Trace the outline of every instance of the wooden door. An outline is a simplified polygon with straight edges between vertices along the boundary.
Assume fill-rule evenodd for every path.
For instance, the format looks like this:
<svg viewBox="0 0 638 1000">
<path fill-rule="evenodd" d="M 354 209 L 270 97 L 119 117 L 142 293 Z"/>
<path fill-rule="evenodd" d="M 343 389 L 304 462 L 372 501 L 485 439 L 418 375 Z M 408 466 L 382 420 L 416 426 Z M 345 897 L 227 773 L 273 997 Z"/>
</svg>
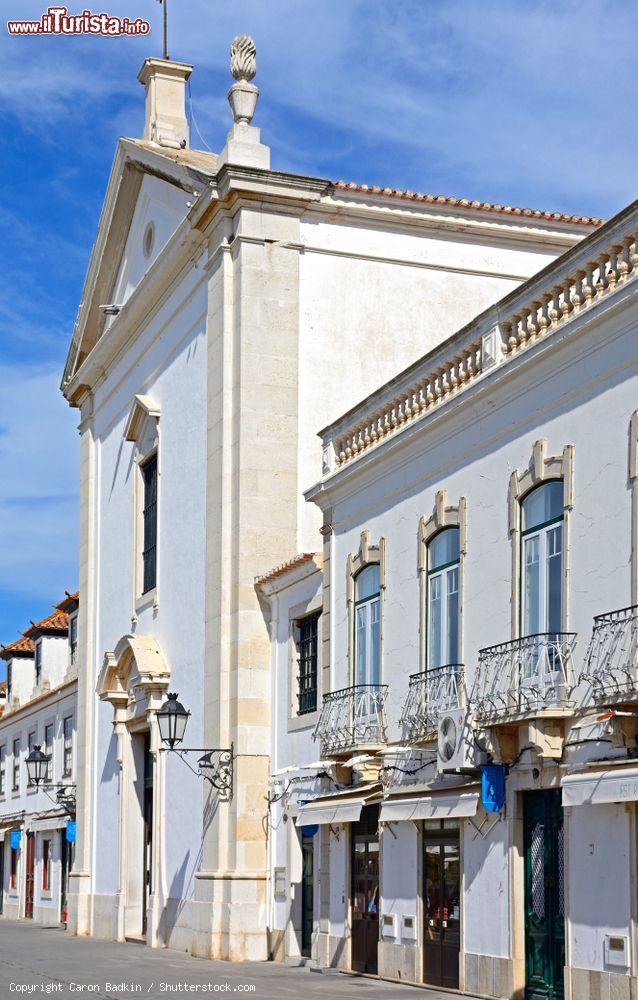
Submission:
<svg viewBox="0 0 638 1000">
<path fill-rule="evenodd" d="M 66 838 L 66 830 L 61 830 L 59 835 L 60 839 L 60 853 L 61 861 L 60 884 L 60 922 L 66 925 L 67 921 L 67 903 L 68 877 L 70 865 L 69 858 L 69 851 L 70 845 Z"/>
<path fill-rule="evenodd" d="M 426 821 L 424 832 L 424 982 L 431 985 L 454 989 L 459 989 L 461 894 L 460 839 L 458 824 L 453 821 L 436 821 Z"/>
<path fill-rule="evenodd" d="M 352 824 L 351 837 L 352 857 L 351 861 L 352 875 L 351 916 L 352 938 L 352 970 L 376 974 L 378 969 L 379 914 L 379 880 L 380 870 L 379 859 L 378 806 L 364 807 L 359 822 Z"/>
<path fill-rule="evenodd" d="M 302 833 L 302 929 L 301 954 L 307 957 L 311 956 L 314 907 L 314 837 Z"/>
<path fill-rule="evenodd" d="M 35 887 L 35 833 L 27 833 L 26 858 L 25 885 L 25 918 L 33 919 Z"/>
<path fill-rule="evenodd" d="M 526 1000 L 564 1000 L 565 933 L 564 924 L 564 839 L 563 813 L 559 789 L 525 793 L 524 805 L 525 910 Z"/>
</svg>

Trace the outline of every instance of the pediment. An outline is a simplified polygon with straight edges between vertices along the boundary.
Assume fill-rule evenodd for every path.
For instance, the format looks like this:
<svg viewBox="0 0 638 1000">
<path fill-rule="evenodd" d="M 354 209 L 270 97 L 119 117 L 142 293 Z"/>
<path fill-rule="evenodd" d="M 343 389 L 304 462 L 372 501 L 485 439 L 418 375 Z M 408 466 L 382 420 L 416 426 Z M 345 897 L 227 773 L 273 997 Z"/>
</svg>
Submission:
<svg viewBox="0 0 638 1000">
<path fill-rule="evenodd" d="M 191 150 L 167 150 L 150 143 L 121 139 L 118 145 L 107 188 L 94 245 L 92 250 L 73 335 L 66 362 L 62 388 L 73 378 L 95 345 L 116 319 L 103 313 L 103 305 L 122 306 L 144 276 L 188 211 L 188 206 L 210 181 L 216 165 L 216 157 Z"/>
<path fill-rule="evenodd" d="M 118 642 L 113 651 L 106 651 L 96 686 L 97 693 L 101 700 L 108 701 L 114 704 L 126 704 L 138 689 L 144 689 L 147 694 L 154 691 L 167 689 L 170 679 L 170 669 L 167 664 L 158 641 L 152 636 L 145 635 L 137 636 L 128 634 L 122 637 Z"/>
<path fill-rule="evenodd" d="M 124 437 L 127 441 L 140 443 L 148 436 L 154 436 L 157 423 L 160 417 L 160 408 L 149 395 L 135 395 L 134 401 L 125 426 Z"/>
</svg>

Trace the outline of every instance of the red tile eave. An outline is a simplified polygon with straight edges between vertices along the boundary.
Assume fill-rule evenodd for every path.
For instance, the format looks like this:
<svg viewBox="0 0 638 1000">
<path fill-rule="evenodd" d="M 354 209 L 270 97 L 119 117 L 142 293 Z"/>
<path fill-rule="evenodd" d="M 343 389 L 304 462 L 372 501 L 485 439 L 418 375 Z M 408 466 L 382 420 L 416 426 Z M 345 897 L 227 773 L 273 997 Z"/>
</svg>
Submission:
<svg viewBox="0 0 638 1000">
<path fill-rule="evenodd" d="M 8 645 L 0 647 L 0 659 L 8 660 L 17 657 L 34 657 L 34 643 L 33 638 L 23 635 L 21 638 Z"/>
<path fill-rule="evenodd" d="M 347 191 L 375 196 L 389 197 L 406 201 L 419 202 L 504 215 L 540 219 L 551 222 L 565 223 L 597 228 L 604 224 L 606 220 L 601 218 L 505 205 L 452 196 L 436 195 L 408 190 L 396 189 L 374 185 L 360 184 L 340 180 L 329 184 L 334 190 Z"/>
<path fill-rule="evenodd" d="M 304 552 L 294 557 L 290 560 L 274 568 L 265 574 L 258 576 L 254 579 L 254 585 L 258 586 L 271 581 L 283 575 L 316 558 L 319 553 L 313 552 Z"/>
<path fill-rule="evenodd" d="M 32 623 L 31 627 L 22 634 L 29 638 L 35 638 L 44 633 L 58 632 L 62 634 L 68 633 L 68 614 L 56 608 L 52 613 L 38 622 Z"/>
</svg>

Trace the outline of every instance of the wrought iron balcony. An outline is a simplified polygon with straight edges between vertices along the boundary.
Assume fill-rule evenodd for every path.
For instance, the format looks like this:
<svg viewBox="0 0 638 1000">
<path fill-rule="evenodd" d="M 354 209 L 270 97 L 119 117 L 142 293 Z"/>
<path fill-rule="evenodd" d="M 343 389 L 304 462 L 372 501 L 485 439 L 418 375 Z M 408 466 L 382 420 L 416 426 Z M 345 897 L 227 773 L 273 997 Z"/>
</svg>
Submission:
<svg viewBox="0 0 638 1000">
<path fill-rule="evenodd" d="M 386 729 L 384 713 L 384 705 L 387 693 L 387 685 L 357 685 L 329 693 L 324 695 L 319 720 L 313 734 L 313 740 L 319 740 L 322 756 L 345 752 L 358 746 L 367 745 L 378 745 L 386 742 Z"/>
<path fill-rule="evenodd" d="M 568 708 L 573 685 L 572 655 L 576 640 L 576 633 L 540 633 L 479 650 L 478 667 L 471 697 L 472 712 L 475 719 L 485 724 L 507 721 L 517 716 L 537 713 L 548 709 L 563 710 Z"/>
<path fill-rule="evenodd" d="M 631 607 L 595 616 L 592 634 L 579 681 L 588 681 L 591 686 L 591 699 L 597 703 L 619 700 L 623 698 L 638 699 L 638 606 Z"/>
<path fill-rule="evenodd" d="M 409 743 L 422 740 L 435 734 L 441 712 L 457 707 L 464 702 L 464 668 L 462 664 L 451 664 L 410 675 L 409 686 L 400 721 L 403 729 L 403 739 Z"/>
</svg>

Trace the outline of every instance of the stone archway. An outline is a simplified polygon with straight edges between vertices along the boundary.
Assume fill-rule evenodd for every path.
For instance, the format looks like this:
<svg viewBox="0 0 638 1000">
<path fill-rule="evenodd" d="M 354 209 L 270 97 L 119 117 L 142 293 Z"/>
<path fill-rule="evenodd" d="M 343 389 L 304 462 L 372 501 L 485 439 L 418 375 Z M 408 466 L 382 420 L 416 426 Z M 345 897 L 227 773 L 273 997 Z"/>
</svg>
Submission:
<svg viewBox="0 0 638 1000">
<path fill-rule="evenodd" d="M 170 671 L 157 640 L 151 636 L 124 635 L 112 651 L 105 654 L 97 685 L 97 692 L 101 700 L 112 704 L 119 771 L 119 881 L 117 897 L 117 940 L 143 937 L 151 947 L 162 947 L 164 943 L 159 934 L 160 921 L 166 898 L 164 851 L 164 754 L 160 753 L 156 711 L 161 706 L 170 681 Z M 151 769 L 150 786 L 148 781 L 149 760 Z M 151 890 L 147 892 L 147 872 Z"/>
</svg>

